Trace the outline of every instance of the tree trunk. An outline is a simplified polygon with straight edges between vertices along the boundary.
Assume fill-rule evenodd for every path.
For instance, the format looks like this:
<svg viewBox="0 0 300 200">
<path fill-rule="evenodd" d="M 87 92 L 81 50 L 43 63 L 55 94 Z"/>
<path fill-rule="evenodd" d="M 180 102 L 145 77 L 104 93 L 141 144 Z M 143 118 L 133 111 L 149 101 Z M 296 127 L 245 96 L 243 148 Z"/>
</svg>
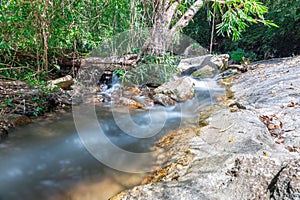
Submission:
<svg viewBox="0 0 300 200">
<path fill-rule="evenodd" d="M 172 28 L 170 25 L 176 10 L 181 2 L 181 0 L 174 1 L 170 2 L 170 0 L 156 0 L 155 19 L 154 24 L 151 31 L 151 34 L 148 40 L 146 41 L 140 54 L 140 56 L 147 55 L 159 55 L 163 53 L 171 50 L 170 48 L 174 35 L 178 30 L 183 28 L 187 26 L 188 24 L 203 5 L 203 0 L 199 0 L 195 1 L 192 5 L 182 16 Z"/>
</svg>

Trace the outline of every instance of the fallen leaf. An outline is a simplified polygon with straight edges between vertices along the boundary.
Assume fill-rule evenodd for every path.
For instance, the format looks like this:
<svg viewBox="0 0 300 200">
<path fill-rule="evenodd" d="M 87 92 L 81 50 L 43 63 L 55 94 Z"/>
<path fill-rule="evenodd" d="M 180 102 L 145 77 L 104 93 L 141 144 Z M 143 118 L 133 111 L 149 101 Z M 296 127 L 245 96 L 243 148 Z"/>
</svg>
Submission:
<svg viewBox="0 0 300 200">
<path fill-rule="evenodd" d="M 235 137 L 233 135 L 229 140 L 230 143 L 234 141 Z"/>
<path fill-rule="evenodd" d="M 281 130 L 283 128 L 283 124 L 280 120 L 280 125 L 279 126 Z"/>
<path fill-rule="evenodd" d="M 236 107 L 231 107 L 230 110 L 230 112 L 235 112 L 239 109 Z"/>
</svg>

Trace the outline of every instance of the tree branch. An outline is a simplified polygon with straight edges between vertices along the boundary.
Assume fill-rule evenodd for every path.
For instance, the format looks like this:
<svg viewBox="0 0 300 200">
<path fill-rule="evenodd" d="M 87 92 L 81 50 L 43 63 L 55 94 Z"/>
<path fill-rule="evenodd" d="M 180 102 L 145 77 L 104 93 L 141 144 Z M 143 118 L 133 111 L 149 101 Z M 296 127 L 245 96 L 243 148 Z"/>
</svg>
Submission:
<svg viewBox="0 0 300 200">
<path fill-rule="evenodd" d="M 166 11 L 166 19 L 165 17 L 166 21 L 166 24 L 169 29 L 171 22 L 171 21 L 174 14 L 180 3 L 180 1 L 174 1 L 176 2 L 172 3 L 172 5 L 170 5 Z"/>
<path fill-rule="evenodd" d="M 177 32 L 175 31 L 179 28 L 183 28 L 187 26 L 189 22 L 190 21 L 191 21 L 194 16 L 200 9 L 203 5 L 203 0 L 197 0 L 184 14 L 174 26 L 172 27 L 171 32 Z"/>
<path fill-rule="evenodd" d="M 217 2 L 221 4 L 223 4 L 227 3 L 223 0 L 198 0 L 193 3 L 193 4 L 184 14 L 175 25 L 171 28 L 171 32 L 174 33 L 175 33 L 178 28 L 182 28 L 186 27 L 193 18 L 194 16 L 200 9 L 203 5 L 205 3 L 208 1 Z"/>
</svg>

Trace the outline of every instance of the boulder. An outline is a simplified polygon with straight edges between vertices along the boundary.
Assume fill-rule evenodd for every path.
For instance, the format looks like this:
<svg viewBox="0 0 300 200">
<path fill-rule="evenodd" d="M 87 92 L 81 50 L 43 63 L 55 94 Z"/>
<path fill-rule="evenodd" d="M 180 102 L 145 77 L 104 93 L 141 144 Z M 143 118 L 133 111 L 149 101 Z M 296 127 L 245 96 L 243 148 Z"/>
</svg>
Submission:
<svg viewBox="0 0 300 200">
<path fill-rule="evenodd" d="M 216 75 L 219 68 L 226 68 L 228 65 L 229 54 L 223 54 L 221 55 L 217 55 L 215 56 L 211 55 L 207 55 L 189 58 L 183 59 L 179 62 L 178 68 L 182 71 L 182 75 L 191 75 L 195 77 L 196 78 L 210 78 Z"/>
<path fill-rule="evenodd" d="M 198 44 L 193 44 L 189 46 L 185 49 L 184 54 L 185 56 L 190 57 L 201 56 L 209 54 L 209 51 L 205 48 Z"/>
<path fill-rule="evenodd" d="M 203 56 L 194 57 L 190 58 L 182 59 L 180 62 L 178 66 L 179 70 L 184 71 L 192 67 L 196 67 L 197 69 L 201 67 L 199 66 L 202 66 L 207 63 L 207 62 L 211 60 L 212 56 L 213 55 L 205 55 Z"/>
<path fill-rule="evenodd" d="M 216 75 L 218 70 L 216 70 L 218 69 L 209 65 L 206 65 L 201 68 L 195 71 L 192 74 L 191 73 L 192 77 L 197 78 L 212 78 Z"/>
<path fill-rule="evenodd" d="M 219 54 L 221 55 L 216 55 L 212 57 L 211 62 L 218 66 L 221 69 L 226 69 L 228 67 L 229 63 L 228 62 L 230 61 L 228 61 L 230 57 L 228 54 Z"/>
<path fill-rule="evenodd" d="M 162 85 L 155 89 L 154 90 L 154 99 L 155 103 L 158 103 L 166 106 L 170 105 L 174 105 L 177 102 L 183 102 L 193 97 L 194 95 L 194 90 L 193 85 L 194 85 L 191 79 L 187 77 L 182 77 L 182 78 L 172 81 L 166 83 Z"/>
<path fill-rule="evenodd" d="M 175 105 L 177 102 L 173 100 L 173 99 L 168 96 L 164 94 L 155 94 L 153 97 L 153 99 L 154 103 L 161 104 L 161 105 L 166 106 Z"/>
</svg>

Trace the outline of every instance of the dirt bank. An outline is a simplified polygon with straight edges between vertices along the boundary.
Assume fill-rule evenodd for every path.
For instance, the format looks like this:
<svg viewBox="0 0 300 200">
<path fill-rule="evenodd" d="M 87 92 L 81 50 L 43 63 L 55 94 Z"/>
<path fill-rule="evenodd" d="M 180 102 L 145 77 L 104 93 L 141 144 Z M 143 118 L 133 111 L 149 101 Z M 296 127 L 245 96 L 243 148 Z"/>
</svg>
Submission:
<svg viewBox="0 0 300 200">
<path fill-rule="evenodd" d="M 71 96 L 66 92 L 59 88 L 57 88 L 52 90 L 48 88 L 46 89 L 42 87 L 32 87 L 27 83 L 20 81 L 8 81 L 0 79 L 0 141 L 8 136 L 9 129 L 13 127 L 24 125 L 30 123 L 34 119 L 47 113 L 61 109 L 68 109 L 71 105 Z"/>
</svg>

